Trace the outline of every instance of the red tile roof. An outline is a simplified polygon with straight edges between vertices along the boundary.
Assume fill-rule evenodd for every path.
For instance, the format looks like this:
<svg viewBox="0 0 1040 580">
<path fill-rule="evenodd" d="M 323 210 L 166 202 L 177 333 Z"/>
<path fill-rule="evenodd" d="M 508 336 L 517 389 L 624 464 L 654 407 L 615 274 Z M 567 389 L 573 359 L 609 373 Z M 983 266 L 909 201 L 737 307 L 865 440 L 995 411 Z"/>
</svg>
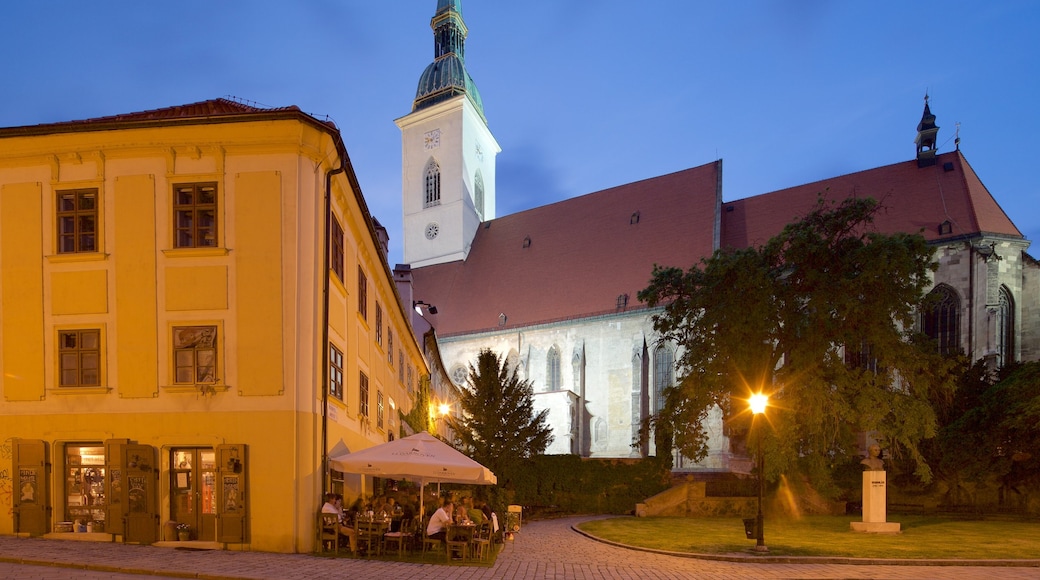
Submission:
<svg viewBox="0 0 1040 580">
<path fill-rule="evenodd" d="M 335 124 L 328 120 L 321 120 L 302 112 L 297 106 L 263 108 L 224 98 L 218 98 L 189 104 L 95 118 L 19 127 L 4 128 L 0 129 L 0 136 L 101 130 L 110 126 L 149 125 L 182 122 L 211 122 L 215 120 L 240 120 L 245 116 L 273 116 L 282 117 L 286 115 L 299 116 L 312 122 L 325 125 L 331 129 L 336 129 Z"/>
<path fill-rule="evenodd" d="M 689 266 L 713 251 L 715 209 L 720 191 L 721 161 L 702 166 L 594 193 L 485 222 L 478 231 L 467 260 L 412 269 L 416 298 L 437 306 L 439 314 L 428 316 L 441 337 L 499 328 L 499 314 L 506 314 L 506 328 L 617 312 L 618 296 L 628 294 L 627 309 L 642 308 L 635 295 L 648 284 L 654 264 Z"/>
<path fill-rule="evenodd" d="M 940 154 L 934 166 L 919 168 L 914 160 L 850 174 L 722 204 L 722 247 L 743 247 L 760 245 L 781 231 L 785 225 L 806 214 L 814 205 L 819 195 L 829 200 L 840 200 L 850 196 L 871 197 L 879 201 L 882 207 L 874 222 L 875 229 L 882 232 L 921 233 L 929 241 L 986 233 L 1022 237 L 1019 231 L 996 202 L 959 151 Z M 950 221 L 951 233 L 939 236 L 939 224 Z"/>
<path fill-rule="evenodd" d="M 721 161 L 680 172 L 629 184 L 493 220 L 477 231 L 468 260 L 412 269 L 416 298 L 438 306 L 438 315 L 428 316 L 441 337 L 499 329 L 499 314 L 506 314 L 506 328 L 614 313 L 618 295 L 628 294 L 627 309 L 642 308 L 635 295 L 648 284 L 654 263 L 688 268 L 712 253 L 713 228 Z M 762 244 L 813 207 L 819 194 L 836 201 L 852 195 L 877 198 L 883 205 L 873 224 L 879 232 L 921 232 L 930 242 L 983 233 L 1022 237 L 959 151 L 938 155 L 936 165 L 919 169 L 915 160 L 881 167 L 722 204 L 721 247 L 743 247 Z M 938 227 L 949 220 L 952 232 L 940 236 Z M 638 224 L 629 224 L 637 211 Z M 529 236 L 530 247 L 522 247 Z"/>
</svg>

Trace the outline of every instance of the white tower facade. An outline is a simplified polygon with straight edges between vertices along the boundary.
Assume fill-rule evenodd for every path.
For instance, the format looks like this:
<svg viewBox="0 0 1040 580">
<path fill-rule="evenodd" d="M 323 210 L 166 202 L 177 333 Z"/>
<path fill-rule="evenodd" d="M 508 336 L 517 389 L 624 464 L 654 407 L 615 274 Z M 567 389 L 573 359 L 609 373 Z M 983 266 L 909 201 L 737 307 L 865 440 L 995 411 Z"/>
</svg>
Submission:
<svg viewBox="0 0 1040 580">
<path fill-rule="evenodd" d="M 464 66 L 464 41 L 467 31 L 463 22 L 458 0 L 439 0 L 436 14 L 431 23 L 435 40 L 435 59 L 421 75 L 411 113 L 395 121 L 402 132 L 402 174 L 403 260 L 414 268 L 465 259 L 481 222 L 495 218 L 496 209 L 495 180 L 495 159 L 501 149 L 488 128 L 479 94 Z"/>
</svg>

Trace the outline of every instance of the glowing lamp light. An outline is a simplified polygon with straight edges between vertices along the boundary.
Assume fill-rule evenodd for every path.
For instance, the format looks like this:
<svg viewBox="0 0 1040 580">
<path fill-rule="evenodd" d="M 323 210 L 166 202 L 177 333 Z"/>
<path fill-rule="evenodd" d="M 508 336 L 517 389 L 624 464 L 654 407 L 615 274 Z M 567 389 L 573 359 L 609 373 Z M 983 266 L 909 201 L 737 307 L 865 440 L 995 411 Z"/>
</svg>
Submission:
<svg viewBox="0 0 1040 580">
<path fill-rule="evenodd" d="M 768 395 L 758 393 L 752 395 L 749 399 L 749 405 L 752 413 L 757 415 L 758 414 L 764 413 L 768 405 Z"/>
<path fill-rule="evenodd" d="M 451 409 L 450 405 L 446 404 L 447 403 L 444 403 L 440 404 L 438 409 L 440 414 L 443 416 L 449 414 Z"/>
</svg>

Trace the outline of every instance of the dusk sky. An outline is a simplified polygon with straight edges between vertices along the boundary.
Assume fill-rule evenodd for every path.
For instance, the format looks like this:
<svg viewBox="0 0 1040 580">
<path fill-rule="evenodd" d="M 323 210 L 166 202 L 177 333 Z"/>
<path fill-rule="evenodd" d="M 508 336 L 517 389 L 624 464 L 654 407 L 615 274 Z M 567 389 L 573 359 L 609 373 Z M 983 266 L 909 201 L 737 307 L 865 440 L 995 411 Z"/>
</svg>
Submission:
<svg viewBox="0 0 1040 580">
<path fill-rule="evenodd" d="M 1040 126 L 1040 1 L 937 2 L 788 0 L 709 2 L 693 0 L 462 0 L 467 27 L 466 66 L 480 91 L 491 130 L 500 144 L 497 188 L 498 216 L 723 159 L 723 198 L 728 201 L 911 159 L 926 91 L 939 126 L 939 152 L 953 151 L 956 126 L 960 123 L 961 151 L 1012 220 L 1034 244 L 1040 240 Z M 0 126 L 10 127 L 99 117 L 232 96 L 263 106 L 296 106 L 319 118 L 329 117 L 339 125 L 370 210 L 390 230 L 392 265 L 401 260 L 401 134 L 392 121 L 409 113 L 419 76 L 433 57 L 432 18 L 437 0 L 205 1 L 34 1 L 3 4 L 4 33 L 0 37 Z"/>
</svg>

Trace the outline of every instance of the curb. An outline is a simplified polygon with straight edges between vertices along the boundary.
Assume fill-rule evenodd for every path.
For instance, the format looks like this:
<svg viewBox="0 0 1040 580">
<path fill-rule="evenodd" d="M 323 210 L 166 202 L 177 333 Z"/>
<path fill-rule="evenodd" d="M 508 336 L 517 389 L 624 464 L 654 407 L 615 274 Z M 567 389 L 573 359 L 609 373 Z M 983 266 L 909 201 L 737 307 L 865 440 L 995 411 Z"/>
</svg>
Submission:
<svg viewBox="0 0 1040 580">
<path fill-rule="evenodd" d="M 970 559 L 909 559 L 863 558 L 828 556 L 784 556 L 728 554 L 710 554 L 670 551 L 624 544 L 605 539 L 581 530 L 576 524 L 571 526 L 572 530 L 592 540 L 613 546 L 632 550 L 684 558 L 735 563 L 790 564 L 830 564 L 876 566 L 882 565 L 899 566 L 948 566 L 993 567 L 1040 567 L 1040 559 L 1020 559 L 1008 560 L 990 559 L 986 560 Z"/>
</svg>

